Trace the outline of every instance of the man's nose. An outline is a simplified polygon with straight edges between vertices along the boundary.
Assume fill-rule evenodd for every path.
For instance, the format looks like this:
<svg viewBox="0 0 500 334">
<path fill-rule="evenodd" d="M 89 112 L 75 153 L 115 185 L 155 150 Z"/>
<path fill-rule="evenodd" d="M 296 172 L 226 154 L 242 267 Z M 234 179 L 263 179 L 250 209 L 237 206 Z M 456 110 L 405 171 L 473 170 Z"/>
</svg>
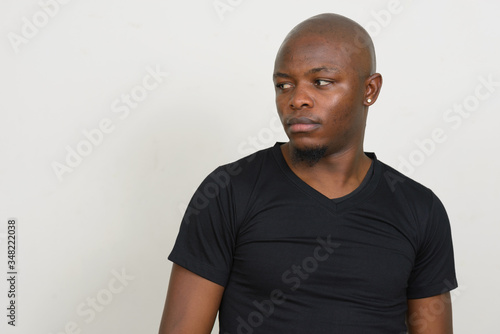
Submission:
<svg viewBox="0 0 500 334">
<path fill-rule="evenodd" d="M 290 107 L 293 109 L 300 109 L 309 107 L 309 108 L 313 107 L 314 103 L 314 101 L 311 95 L 311 93 L 308 87 L 304 87 L 304 85 L 297 85 L 294 90 L 290 98 Z"/>
</svg>

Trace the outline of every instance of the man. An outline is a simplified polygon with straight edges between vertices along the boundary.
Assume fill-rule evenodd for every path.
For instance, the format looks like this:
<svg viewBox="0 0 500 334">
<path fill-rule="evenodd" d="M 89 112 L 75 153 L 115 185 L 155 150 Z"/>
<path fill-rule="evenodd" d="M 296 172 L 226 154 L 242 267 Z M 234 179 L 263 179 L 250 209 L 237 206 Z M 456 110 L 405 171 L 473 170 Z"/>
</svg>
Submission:
<svg viewBox="0 0 500 334">
<path fill-rule="evenodd" d="M 336 14 L 322 14 L 304 21 L 291 31 L 278 51 L 273 77 L 276 89 L 276 102 L 279 115 L 289 140 L 217 169 L 204 180 L 188 206 L 175 246 L 168 259 L 174 261 L 160 333 L 210 333 L 219 310 L 220 333 L 313 333 L 415 333 L 452 333 L 451 301 L 449 291 L 457 286 L 455 274 L 450 227 L 446 213 L 439 199 L 428 189 L 377 160 L 376 155 L 363 152 L 363 141 L 368 109 L 376 101 L 382 85 L 381 75 L 375 72 L 375 55 L 372 41 L 364 29 L 352 20 Z"/>
</svg>

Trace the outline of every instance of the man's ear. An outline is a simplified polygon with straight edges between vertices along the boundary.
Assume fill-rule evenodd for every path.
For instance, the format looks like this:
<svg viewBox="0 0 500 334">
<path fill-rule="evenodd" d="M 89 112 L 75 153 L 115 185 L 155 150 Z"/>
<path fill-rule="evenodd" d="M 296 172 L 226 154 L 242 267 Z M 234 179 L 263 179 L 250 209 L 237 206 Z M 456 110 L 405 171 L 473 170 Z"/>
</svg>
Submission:
<svg viewBox="0 0 500 334">
<path fill-rule="evenodd" d="M 365 80 L 365 91 L 363 104 L 366 106 L 370 106 L 375 103 L 377 99 L 381 89 L 382 83 L 382 78 L 381 74 L 377 73 L 375 73 L 371 75 Z"/>
</svg>

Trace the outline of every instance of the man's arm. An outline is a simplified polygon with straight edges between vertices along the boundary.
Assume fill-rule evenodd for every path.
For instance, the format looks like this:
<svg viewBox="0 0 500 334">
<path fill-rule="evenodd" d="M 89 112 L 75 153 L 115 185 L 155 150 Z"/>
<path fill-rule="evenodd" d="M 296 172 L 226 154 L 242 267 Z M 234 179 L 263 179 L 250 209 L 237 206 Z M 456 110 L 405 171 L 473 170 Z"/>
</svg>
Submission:
<svg viewBox="0 0 500 334">
<path fill-rule="evenodd" d="M 408 312 L 407 316 L 408 332 L 410 334 L 453 334 L 452 321 L 452 310 L 450 294 L 449 292 L 443 294 L 426 298 L 416 299 L 408 299 Z"/>
<path fill-rule="evenodd" d="M 165 306 L 159 330 L 159 334 L 210 334 L 217 314 L 224 289 L 224 287 L 205 279 L 174 263 L 172 269 Z"/>
</svg>

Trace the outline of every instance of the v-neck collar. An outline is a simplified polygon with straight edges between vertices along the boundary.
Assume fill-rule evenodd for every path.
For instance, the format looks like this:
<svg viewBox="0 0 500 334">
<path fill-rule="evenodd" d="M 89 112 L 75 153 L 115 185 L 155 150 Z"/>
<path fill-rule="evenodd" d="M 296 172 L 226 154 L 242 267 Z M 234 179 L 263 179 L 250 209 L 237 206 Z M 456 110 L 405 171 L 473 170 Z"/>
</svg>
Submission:
<svg viewBox="0 0 500 334">
<path fill-rule="evenodd" d="M 372 159 L 372 165 L 360 185 L 355 190 L 348 194 L 339 198 L 331 199 L 321 193 L 306 183 L 294 173 L 288 165 L 282 153 L 281 148 L 282 142 L 276 142 L 272 150 L 275 159 L 281 170 L 290 181 L 292 182 L 304 192 L 326 207 L 334 213 L 339 214 L 355 206 L 369 196 L 376 187 L 380 179 L 381 171 L 381 166 L 374 153 L 370 152 L 364 152 L 368 157 Z"/>
</svg>

